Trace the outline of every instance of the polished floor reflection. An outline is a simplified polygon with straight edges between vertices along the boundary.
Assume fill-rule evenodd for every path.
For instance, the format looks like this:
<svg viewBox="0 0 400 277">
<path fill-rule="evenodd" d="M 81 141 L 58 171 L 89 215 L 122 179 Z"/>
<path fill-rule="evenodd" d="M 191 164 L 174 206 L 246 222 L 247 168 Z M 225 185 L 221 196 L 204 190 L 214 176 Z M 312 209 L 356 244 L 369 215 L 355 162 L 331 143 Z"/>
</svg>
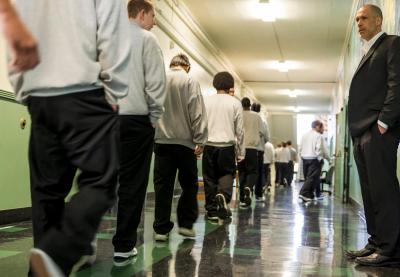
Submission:
<svg viewBox="0 0 400 277">
<path fill-rule="evenodd" d="M 222 276 L 389 276 L 400 276 L 400 269 L 390 268 L 373 268 L 358 266 L 344 257 L 344 250 L 363 247 L 367 238 L 364 222 L 360 212 L 350 205 L 342 205 L 339 200 L 327 197 L 323 200 L 312 202 L 306 205 L 297 201 L 298 188 L 279 188 L 274 189 L 263 202 L 254 202 L 251 208 L 246 210 L 238 209 L 236 200 L 231 204 L 233 211 L 232 222 L 211 223 L 204 219 L 203 201 L 205 196 L 200 191 L 199 198 L 201 214 L 195 226 L 198 235 L 195 240 L 186 240 L 178 234 L 175 226 L 168 243 L 154 243 L 152 229 L 154 206 L 154 201 L 148 198 L 144 214 L 144 219 L 140 227 L 138 246 L 139 254 L 132 264 L 121 268 L 113 267 L 111 238 L 115 229 L 116 219 L 114 212 L 105 216 L 97 236 L 99 249 L 96 263 L 91 267 L 82 268 L 72 276 L 78 277 L 91 276 L 120 276 L 124 277 L 137 276 L 203 276 L 207 277 Z M 32 243 L 30 223 L 24 222 L 7 226 L 0 226 L 0 276 L 26 276 L 28 251 Z"/>
</svg>

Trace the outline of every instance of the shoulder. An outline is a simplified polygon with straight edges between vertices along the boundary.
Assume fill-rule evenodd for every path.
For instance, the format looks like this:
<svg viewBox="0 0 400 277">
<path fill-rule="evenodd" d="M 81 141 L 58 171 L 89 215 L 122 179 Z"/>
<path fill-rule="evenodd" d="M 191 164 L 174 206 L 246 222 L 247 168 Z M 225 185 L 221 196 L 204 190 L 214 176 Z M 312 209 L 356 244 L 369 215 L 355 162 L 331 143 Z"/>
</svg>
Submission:
<svg viewBox="0 0 400 277">
<path fill-rule="evenodd" d="M 160 46 L 158 38 L 151 32 L 146 30 L 142 29 L 142 35 L 144 40 L 146 44 L 146 47 L 150 47 L 158 49 L 160 49 Z"/>
</svg>

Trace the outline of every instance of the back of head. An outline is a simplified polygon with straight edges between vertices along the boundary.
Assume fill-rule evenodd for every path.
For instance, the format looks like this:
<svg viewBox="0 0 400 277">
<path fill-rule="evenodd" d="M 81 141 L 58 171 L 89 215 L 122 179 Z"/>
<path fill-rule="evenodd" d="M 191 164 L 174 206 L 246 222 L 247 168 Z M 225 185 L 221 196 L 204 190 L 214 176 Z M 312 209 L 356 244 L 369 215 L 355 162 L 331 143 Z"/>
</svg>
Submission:
<svg viewBox="0 0 400 277">
<path fill-rule="evenodd" d="M 248 110 L 249 108 L 250 110 L 251 103 L 249 98 L 245 97 L 241 100 L 242 106 L 243 108 Z"/>
<path fill-rule="evenodd" d="M 255 112 L 259 113 L 261 109 L 261 105 L 258 103 L 253 103 L 251 106 L 251 110 Z"/>
<path fill-rule="evenodd" d="M 149 0 L 130 0 L 127 6 L 129 18 L 136 18 L 140 12 L 140 11 L 144 10 L 145 13 L 147 13 L 154 9 L 154 7 L 151 1 Z"/>
<path fill-rule="evenodd" d="M 230 73 L 228 72 L 218 72 L 214 77 L 213 81 L 213 85 L 216 90 L 222 90 L 226 92 L 229 92 L 230 89 L 234 87 L 234 79 Z"/>
<path fill-rule="evenodd" d="M 314 130 L 315 129 L 321 126 L 322 124 L 323 123 L 319 120 L 316 120 L 312 122 L 311 126 Z"/>
<path fill-rule="evenodd" d="M 289 146 L 293 145 L 292 144 L 292 142 L 290 140 L 285 143 Z"/>
<path fill-rule="evenodd" d="M 170 63 L 170 68 L 175 67 L 186 67 L 190 68 L 190 63 L 189 59 L 185 54 L 181 53 L 173 57 Z"/>
<path fill-rule="evenodd" d="M 286 142 L 282 142 L 282 147 L 286 147 L 287 146 Z"/>
</svg>

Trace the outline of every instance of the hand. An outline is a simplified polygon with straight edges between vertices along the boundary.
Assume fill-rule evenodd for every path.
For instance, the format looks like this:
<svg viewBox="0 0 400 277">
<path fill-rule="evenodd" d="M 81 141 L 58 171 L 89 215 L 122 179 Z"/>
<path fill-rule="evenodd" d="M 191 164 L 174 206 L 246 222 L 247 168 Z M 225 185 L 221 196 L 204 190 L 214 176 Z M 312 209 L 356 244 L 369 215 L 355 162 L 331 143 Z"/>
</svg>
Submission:
<svg viewBox="0 0 400 277">
<path fill-rule="evenodd" d="M 378 129 L 381 135 L 385 134 L 387 131 L 387 129 L 383 127 L 378 124 Z"/>
<path fill-rule="evenodd" d="M 203 151 L 203 147 L 199 145 L 196 145 L 194 152 L 195 155 L 199 157 L 202 153 Z"/>
<path fill-rule="evenodd" d="M 115 104 L 112 104 L 111 107 L 114 112 L 118 112 L 119 108 L 119 106 Z"/>
<path fill-rule="evenodd" d="M 10 48 L 11 54 L 11 60 L 9 64 L 9 68 L 10 72 L 21 72 L 26 71 L 35 67 L 39 62 L 39 56 L 37 42 L 29 32 L 19 18 L 15 11 L 12 9 L 4 19 L 3 21 L 4 31 L 4 35 L 7 43 Z"/>
</svg>

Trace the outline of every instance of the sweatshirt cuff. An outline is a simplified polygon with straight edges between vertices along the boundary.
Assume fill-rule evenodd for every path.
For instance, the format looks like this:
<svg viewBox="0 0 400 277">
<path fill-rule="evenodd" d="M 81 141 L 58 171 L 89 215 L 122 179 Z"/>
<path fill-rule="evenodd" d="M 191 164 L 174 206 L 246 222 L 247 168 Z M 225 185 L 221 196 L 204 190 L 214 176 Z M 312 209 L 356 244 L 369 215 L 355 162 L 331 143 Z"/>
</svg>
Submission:
<svg viewBox="0 0 400 277">
<path fill-rule="evenodd" d="M 151 115 L 149 115 L 149 118 L 152 125 L 155 125 L 156 123 L 159 119 L 158 117 L 155 117 Z"/>
<path fill-rule="evenodd" d="M 388 129 L 388 125 L 379 120 L 377 121 L 379 122 L 377 122 L 379 126 L 384 127 L 382 128 Z"/>
</svg>

